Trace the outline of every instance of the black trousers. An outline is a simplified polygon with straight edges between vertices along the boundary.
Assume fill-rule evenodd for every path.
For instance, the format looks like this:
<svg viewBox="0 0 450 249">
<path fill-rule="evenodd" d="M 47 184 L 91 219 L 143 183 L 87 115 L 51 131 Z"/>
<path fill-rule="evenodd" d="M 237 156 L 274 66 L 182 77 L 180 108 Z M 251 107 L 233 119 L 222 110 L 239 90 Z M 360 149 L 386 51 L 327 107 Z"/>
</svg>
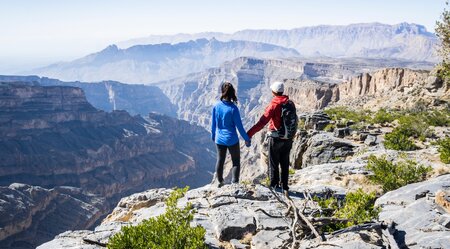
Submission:
<svg viewBox="0 0 450 249">
<path fill-rule="evenodd" d="M 269 169 L 268 169 L 270 181 L 270 186 L 275 187 L 279 186 L 280 182 L 280 173 L 279 169 L 281 166 L 281 186 L 284 190 L 288 190 L 289 162 L 289 156 L 293 141 L 290 139 L 287 140 L 273 137 L 269 137 Z"/>
<path fill-rule="evenodd" d="M 240 151 L 239 142 L 234 145 L 230 146 L 228 146 L 216 144 L 217 152 L 216 174 L 219 182 L 223 182 L 223 168 L 226 156 L 226 154 L 227 150 L 228 150 L 231 156 L 232 162 L 232 183 L 238 183 L 239 181 L 240 167 Z"/>
</svg>

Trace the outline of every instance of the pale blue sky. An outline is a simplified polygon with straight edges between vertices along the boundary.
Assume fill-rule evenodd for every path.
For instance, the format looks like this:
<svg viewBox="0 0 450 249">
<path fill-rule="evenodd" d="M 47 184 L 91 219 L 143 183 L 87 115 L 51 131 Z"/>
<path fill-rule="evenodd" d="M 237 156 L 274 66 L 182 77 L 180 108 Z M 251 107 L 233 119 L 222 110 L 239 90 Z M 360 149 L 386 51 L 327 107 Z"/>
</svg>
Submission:
<svg viewBox="0 0 450 249">
<path fill-rule="evenodd" d="M 445 5 L 445 0 L 277 0 L 228 0 L 224 1 L 204 0 L 163 0 L 159 1 L 143 0 L 0 0 L 0 74 L 13 72 L 62 60 L 71 60 L 99 50 L 119 41 L 155 34 L 191 33 L 207 31 L 232 32 L 244 29 L 290 29 L 298 27 L 325 24 L 338 25 L 367 22 L 378 22 L 392 24 L 403 22 L 411 22 L 425 25 L 429 31 L 433 31 L 434 25 Z"/>
</svg>

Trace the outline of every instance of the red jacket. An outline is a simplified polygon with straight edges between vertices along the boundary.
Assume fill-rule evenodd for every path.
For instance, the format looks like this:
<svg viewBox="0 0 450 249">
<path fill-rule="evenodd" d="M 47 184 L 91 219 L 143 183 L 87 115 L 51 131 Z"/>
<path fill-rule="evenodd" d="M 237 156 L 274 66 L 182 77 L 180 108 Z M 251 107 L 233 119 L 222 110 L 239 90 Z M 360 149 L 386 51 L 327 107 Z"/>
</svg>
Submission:
<svg viewBox="0 0 450 249">
<path fill-rule="evenodd" d="M 263 115 L 260 119 L 247 133 L 250 138 L 256 133 L 259 131 L 270 121 L 269 126 L 269 130 L 274 131 L 280 128 L 281 124 L 281 104 L 282 104 L 289 100 L 289 96 L 274 96 L 270 103 L 267 107 L 264 114 Z"/>
</svg>

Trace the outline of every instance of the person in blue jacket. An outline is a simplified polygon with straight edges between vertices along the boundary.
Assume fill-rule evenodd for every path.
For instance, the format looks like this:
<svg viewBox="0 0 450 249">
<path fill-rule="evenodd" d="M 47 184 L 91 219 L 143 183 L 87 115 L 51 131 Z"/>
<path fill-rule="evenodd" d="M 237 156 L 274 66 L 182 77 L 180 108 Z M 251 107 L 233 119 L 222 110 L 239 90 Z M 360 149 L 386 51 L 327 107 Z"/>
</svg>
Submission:
<svg viewBox="0 0 450 249">
<path fill-rule="evenodd" d="M 223 186 L 223 168 L 227 150 L 229 151 L 232 161 L 232 183 L 239 183 L 240 165 L 240 151 L 239 140 L 236 129 L 237 128 L 240 134 L 245 141 L 247 147 L 249 147 L 251 142 L 242 124 L 238 107 L 236 106 L 237 100 L 235 89 L 231 83 L 226 82 L 221 85 L 221 94 L 220 100 L 214 107 L 212 111 L 212 121 L 211 132 L 212 140 L 216 143 L 217 153 L 216 176 L 219 183 L 219 187 Z"/>
</svg>

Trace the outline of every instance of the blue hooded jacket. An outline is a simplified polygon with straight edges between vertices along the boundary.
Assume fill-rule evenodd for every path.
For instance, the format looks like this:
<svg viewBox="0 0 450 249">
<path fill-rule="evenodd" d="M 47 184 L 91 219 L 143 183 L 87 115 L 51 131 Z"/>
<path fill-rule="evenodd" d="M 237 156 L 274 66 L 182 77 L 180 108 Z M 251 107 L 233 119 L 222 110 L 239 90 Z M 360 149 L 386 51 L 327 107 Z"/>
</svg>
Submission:
<svg viewBox="0 0 450 249">
<path fill-rule="evenodd" d="M 236 129 L 237 128 L 242 137 L 246 141 L 250 140 L 242 124 L 240 115 L 239 110 L 235 104 L 229 101 L 219 101 L 214 107 L 212 111 L 212 121 L 211 132 L 212 140 L 217 144 L 221 145 L 230 146 L 234 145 L 239 142 L 239 140 Z M 216 128 L 217 130 L 217 136 L 216 133 Z"/>
</svg>

